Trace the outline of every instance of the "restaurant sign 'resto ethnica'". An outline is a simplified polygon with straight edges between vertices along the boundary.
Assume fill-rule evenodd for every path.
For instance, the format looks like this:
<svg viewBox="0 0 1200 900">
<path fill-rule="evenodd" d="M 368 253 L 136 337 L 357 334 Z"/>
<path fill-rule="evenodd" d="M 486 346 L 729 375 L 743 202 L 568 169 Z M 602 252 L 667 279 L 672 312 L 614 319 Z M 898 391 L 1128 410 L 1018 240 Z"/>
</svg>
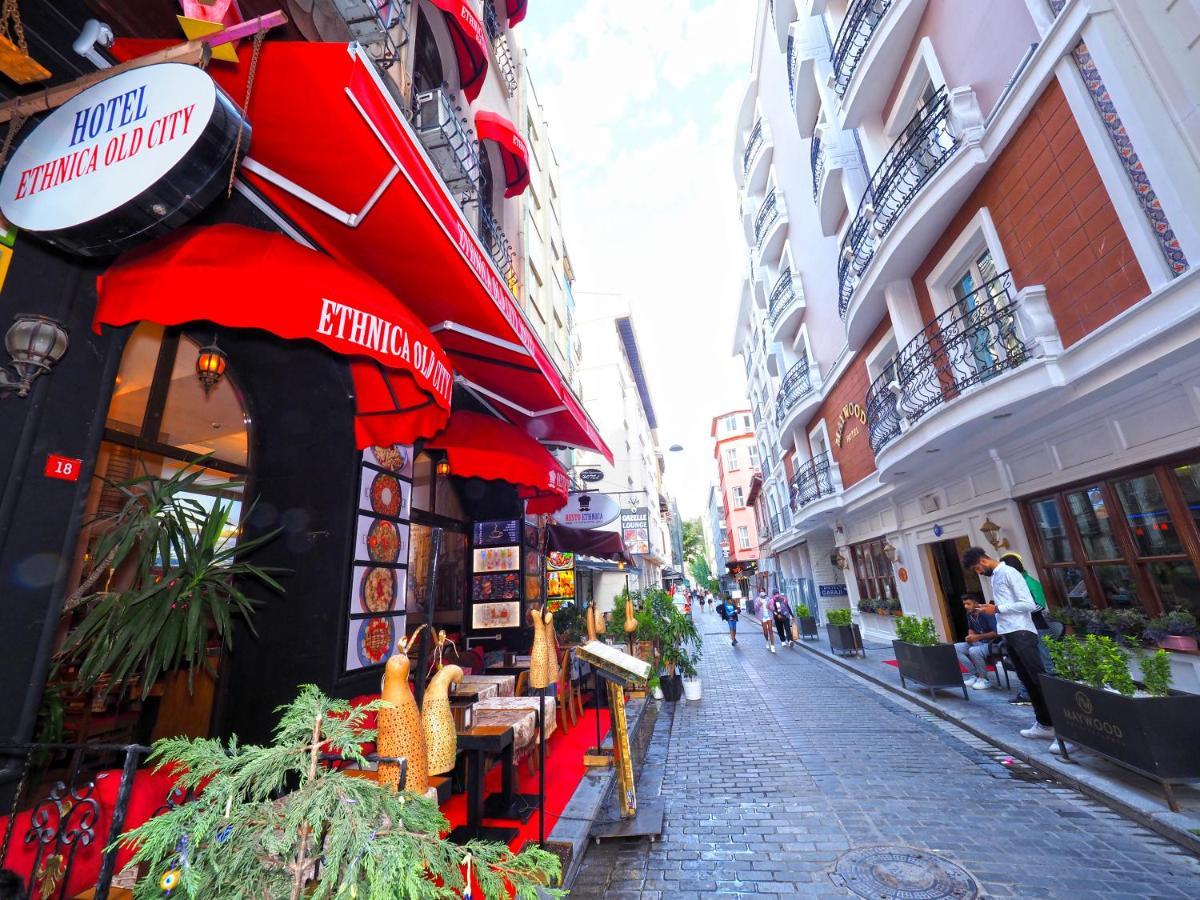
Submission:
<svg viewBox="0 0 1200 900">
<path fill-rule="evenodd" d="M 250 146 L 250 129 L 235 106 L 204 71 L 183 63 L 167 63 L 126 70 L 78 93 L 35 126 L 13 153 L 0 179 L 0 210 L 11 223 L 69 251 L 88 256 L 110 255 L 184 223 L 214 199 L 227 182 L 240 128 L 242 153 Z"/>
<path fill-rule="evenodd" d="M 572 528 L 594 528 L 613 522 L 621 512 L 616 501 L 608 495 L 596 492 L 570 494 L 566 505 L 552 515 L 556 523 Z"/>
</svg>

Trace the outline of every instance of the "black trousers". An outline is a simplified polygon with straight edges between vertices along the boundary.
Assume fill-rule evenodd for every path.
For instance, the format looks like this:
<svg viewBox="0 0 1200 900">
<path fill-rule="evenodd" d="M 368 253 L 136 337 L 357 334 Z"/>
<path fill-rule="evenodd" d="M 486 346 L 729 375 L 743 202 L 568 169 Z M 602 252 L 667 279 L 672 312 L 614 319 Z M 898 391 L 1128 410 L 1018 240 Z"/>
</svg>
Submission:
<svg viewBox="0 0 1200 900">
<path fill-rule="evenodd" d="M 1028 692 L 1038 723 L 1047 726 L 1053 726 L 1038 676 L 1045 671 L 1039 649 L 1039 638 L 1035 632 L 1025 631 L 1008 632 L 1003 635 L 1012 661 L 1017 671 L 1018 677 Z"/>
<path fill-rule="evenodd" d="M 787 642 L 791 640 L 790 619 L 785 617 L 781 618 L 775 618 L 775 623 L 777 632 L 782 642 Z"/>
</svg>

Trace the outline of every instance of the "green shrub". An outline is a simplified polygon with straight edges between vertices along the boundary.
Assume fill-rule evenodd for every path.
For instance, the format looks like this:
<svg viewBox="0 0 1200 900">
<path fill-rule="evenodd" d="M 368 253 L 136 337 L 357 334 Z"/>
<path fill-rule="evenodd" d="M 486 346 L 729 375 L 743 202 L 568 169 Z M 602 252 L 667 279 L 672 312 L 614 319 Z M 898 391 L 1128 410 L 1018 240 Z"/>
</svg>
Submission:
<svg viewBox="0 0 1200 900">
<path fill-rule="evenodd" d="M 1170 657 L 1167 651 L 1161 649 L 1153 653 L 1145 655 L 1141 658 L 1139 663 L 1145 687 L 1148 692 L 1155 696 L 1169 696 L 1171 684 Z"/>
<path fill-rule="evenodd" d="M 1079 682 L 1083 681 L 1080 660 L 1081 642 L 1069 637 L 1060 640 L 1056 640 L 1048 636 L 1043 638 L 1054 666 L 1055 674 L 1066 680 Z"/>
<path fill-rule="evenodd" d="M 827 621 L 829 625 L 842 626 L 850 625 L 852 621 L 852 611 L 848 608 L 831 609 L 827 613 Z"/>
<path fill-rule="evenodd" d="M 901 616 L 896 619 L 896 629 L 897 639 L 903 642 L 921 646 L 933 646 L 939 643 L 935 626 L 931 618 L 920 618 L 912 616 Z"/>
<path fill-rule="evenodd" d="M 1072 638 L 1046 642 L 1058 676 L 1100 689 L 1110 687 L 1124 695 L 1131 696 L 1136 690 L 1135 684 L 1129 672 L 1128 658 L 1118 643 L 1107 637 L 1090 634 L 1083 640 Z"/>
<path fill-rule="evenodd" d="M 797 616 L 803 618 L 812 616 L 809 607 L 805 604 L 799 604 L 795 610 Z"/>
</svg>

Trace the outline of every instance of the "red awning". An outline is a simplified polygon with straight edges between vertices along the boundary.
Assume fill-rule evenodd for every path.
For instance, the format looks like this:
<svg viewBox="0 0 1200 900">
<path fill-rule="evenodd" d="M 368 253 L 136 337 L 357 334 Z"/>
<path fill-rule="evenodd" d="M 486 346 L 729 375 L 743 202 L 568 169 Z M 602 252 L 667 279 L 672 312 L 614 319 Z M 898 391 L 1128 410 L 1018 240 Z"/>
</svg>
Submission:
<svg viewBox="0 0 1200 900">
<path fill-rule="evenodd" d="M 527 11 L 528 0 L 506 0 L 506 8 L 509 26 L 512 27 L 516 25 L 525 18 Z"/>
<path fill-rule="evenodd" d="M 511 198 L 519 195 L 528 187 L 530 179 L 527 145 L 512 123 L 504 117 L 489 111 L 478 111 L 475 116 L 476 133 L 480 141 L 490 141 L 496 144 L 503 160 L 506 188 L 505 196 Z"/>
<path fill-rule="evenodd" d="M 438 432 L 449 419 L 453 377 L 446 354 L 427 328 L 376 280 L 284 236 L 238 225 L 183 228 L 163 239 L 123 255 L 97 280 L 98 300 L 93 326 L 98 333 L 103 325 L 119 326 L 142 320 L 169 326 L 202 320 L 230 327 L 263 329 L 284 338 L 313 340 L 349 359 L 356 392 L 356 439 L 359 447 L 409 442 Z"/>
<path fill-rule="evenodd" d="M 327 253 L 368 273 L 393 290 L 434 333 L 451 358 L 458 382 L 504 417 L 544 443 L 595 450 L 611 461 L 613 456 L 537 335 L 431 162 L 367 54 L 355 45 L 267 41 L 262 48 L 249 109 L 253 130 L 250 152 L 240 176 Z M 232 97 L 244 97 L 250 47 L 242 47 L 240 66 L 213 65 L 207 70 Z M 166 42 L 119 40 L 113 50 L 123 60 L 161 48 Z"/>
<path fill-rule="evenodd" d="M 527 513 L 550 513 L 562 508 L 566 503 L 569 489 L 569 479 L 562 465 L 539 443 L 517 428 L 488 415 L 462 410 L 452 413 L 448 426 L 443 431 L 426 442 L 426 448 L 446 450 L 452 475 L 506 481 L 519 487 L 521 496 L 527 499 Z"/>
<path fill-rule="evenodd" d="M 443 11 L 451 34 L 459 69 L 462 89 L 469 101 L 474 101 L 482 89 L 488 66 L 488 41 L 482 21 L 464 0 L 429 0 L 432 4 Z"/>
</svg>

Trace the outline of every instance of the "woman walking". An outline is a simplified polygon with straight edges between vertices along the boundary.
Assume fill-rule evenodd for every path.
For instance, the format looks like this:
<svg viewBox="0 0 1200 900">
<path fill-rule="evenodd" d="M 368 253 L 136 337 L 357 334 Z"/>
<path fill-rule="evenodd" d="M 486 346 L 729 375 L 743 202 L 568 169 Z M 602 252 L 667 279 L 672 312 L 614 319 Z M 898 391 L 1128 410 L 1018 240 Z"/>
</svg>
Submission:
<svg viewBox="0 0 1200 900">
<path fill-rule="evenodd" d="M 788 600 L 781 592 L 776 591 L 770 602 L 770 609 L 782 646 L 788 647 L 792 645 L 791 632 L 793 613 Z"/>
</svg>

